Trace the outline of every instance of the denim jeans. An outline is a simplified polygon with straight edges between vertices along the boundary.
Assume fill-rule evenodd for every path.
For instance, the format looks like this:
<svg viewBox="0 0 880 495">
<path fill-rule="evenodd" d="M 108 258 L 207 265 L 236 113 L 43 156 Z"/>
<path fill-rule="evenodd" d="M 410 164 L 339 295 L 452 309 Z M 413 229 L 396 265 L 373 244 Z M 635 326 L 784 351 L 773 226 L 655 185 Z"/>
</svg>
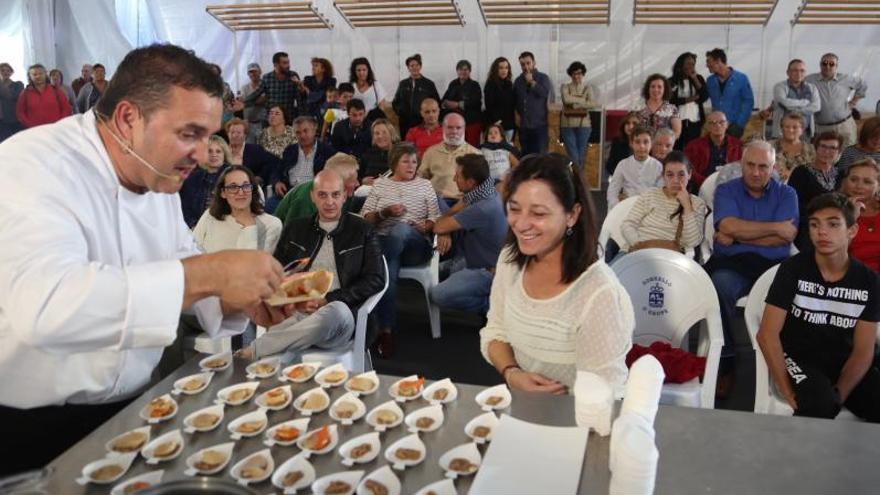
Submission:
<svg viewBox="0 0 880 495">
<path fill-rule="evenodd" d="M 376 307 L 376 311 L 381 329 L 393 329 L 396 322 L 397 286 L 399 271 L 401 267 L 418 265 L 426 263 L 432 255 L 432 248 L 427 238 L 406 223 L 397 223 L 388 233 L 379 235 L 379 240 L 388 265 L 388 288 Z"/>
<path fill-rule="evenodd" d="M 731 323 L 737 313 L 736 303 L 739 298 L 748 294 L 755 280 L 731 269 L 722 268 L 714 270 L 709 274 L 718 295 L 724 336 L 724 345 L 722 349 L 722 357 L 731 357 L 735 355 L 734 342 Z"/>
<path fill-rule="evenodd" d="M 561 137 L 565 148 L 568 155 L 577 168 L 583 167 L 588 143 L 591 132 L 591 127 L 563 127 L 561 130 Z"/>
<path fill-rule="evenodd" d="M 519 138 L 521 146 L 522 156 L 530 154 L 546 152 L 548 145 L 548 129 L 546 125 L 538 128 L 519 128 Z"/>
<path fill-rule="evenodd" d="M 430 291 L 430 296 L 433 303 L 443 309 L 454 309 L 486 315 L 489 307 L 489 297 L 494 274 L 488 270 L 482 268 L 478 269 L 463 269 L 453 273 L 446 279 Z"/>
</svg>

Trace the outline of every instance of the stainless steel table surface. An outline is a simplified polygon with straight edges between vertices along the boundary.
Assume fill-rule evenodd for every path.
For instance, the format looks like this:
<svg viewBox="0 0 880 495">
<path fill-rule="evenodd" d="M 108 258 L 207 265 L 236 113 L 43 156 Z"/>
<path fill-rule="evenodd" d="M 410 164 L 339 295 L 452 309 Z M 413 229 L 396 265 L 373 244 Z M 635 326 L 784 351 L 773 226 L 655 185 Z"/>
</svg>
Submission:
<svg viewBox="0 0 880 495">
<path fill-rule="evenodd" d="M 720 494 L 796 493 L 800 494 L 855 493 L 880 493 L 880 427 L 866 423 L 757 415 L 745 412 L 693 409 L 661 406 L 655 422 L 656 441 L 660 454 L 655 494 L 711 493 Z M 104 444 L 114 436 L 146 424 L 137 414 L 150 399 L 171 391 L 173 380 L 198 372 L 198 360 L 194 358 L 51 463 L 54 471 L 46 486 L 47 494 L 108 494 L 112 486 L 78 485 L 74 483 L 87 463 L 105 456 Z M 459 394 L 457 400 L 444 406 L 445 420 L 441 429 L 420 435 L 427 446 L 427 458 L 420 464 L 397 473 L 406 495 L 429 483 L 444 478 L 437 460 L 448 449 L 471 440 L 462 431 L 469 420 L 482 413 L 473 399 L 484 387 L 456 383 Z M 163 480 L 184 479 L 185 459 L 194 451 L 229 440 L 228 422 L 256 408 L 253 399 L 242 406 L 227 407 L 223 423 L 212 432 L 184 434 L 185 449 L 177 459 L 149 467 L 139 456 L 121 481 L 156 468 L 166 470 Z M 516 392 L 509 413 L 521 419 L 549 425 L 568 426 L 575 424 L 572 396 L 553 397 Z M 247 363 L 236 359 L 231 368 L 216 374 L 208 388 L 197 396 L 177 395 L 179 410 L 174 419 L 152 426 L 152 438 L 182 426 L 184 416 L 213 402 L 219 389 L 247 380 L 244 369 Z M 607 494 L 610 475 L 608 468 L 608 438 L 590 434 L 579 493 Z M 310 458 L 318 476 L 348 469 L 361 469 L 368 473 L 386 464 L 383 449 L 408 433 L 404 424 L 381 434 L 382 452 L 373 462 L 347 469 L 336 451 Z M 230 467 L 242 457 L 262 449 L 264 436 L 237 440 L 231 463 L 218 476 L 229 478 Z M 381 376 L 378 392 L 361 398 L 369 409 L 390 399 L 387 388 L 397 377 Z M 339 426 L 340 444 L 349 439 L 372 430 L 363 418 L 350 426 Z M 276 467 L 300 451 L 297 446 L 271 448 Z M 283 411 L 268 412 L 270 425 L 300 416 L 291 406 Z M 309 429 L 334 422 L 326 411 L 313 416 Z M 280 493 L 269 480 L 251 486 L 258 493 Z M 419 398 L 400 407 L 407 413 L 429 404 Z M 292 384 L 294 396 L 317 385 L 313 380 L 303 384 Z M 283 383 L 274 378 L 262 380 L 258 393 Z M 467 493 L 472 477 L 456 480 L 459 493 Z M 332 401 L 346 392 L 342 387 L 328 389 Z"/>
</svg>

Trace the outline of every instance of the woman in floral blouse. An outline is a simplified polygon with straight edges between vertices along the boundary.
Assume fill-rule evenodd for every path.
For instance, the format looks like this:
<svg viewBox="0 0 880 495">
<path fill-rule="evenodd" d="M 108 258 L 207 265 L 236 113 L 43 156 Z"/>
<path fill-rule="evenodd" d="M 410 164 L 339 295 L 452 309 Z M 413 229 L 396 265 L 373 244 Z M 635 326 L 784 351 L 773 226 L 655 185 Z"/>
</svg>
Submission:
<svg viewBox="0 0 880 495">
<path fill-rule="evenodd" d="M 267 116 L 269 125 L 261 133 L 258 140 L 258 144 L 271 153 L 281 159 L 284 149 L 288 146 L 297 142 L 294 132 L 293 127 L 285 125 L 285 115 L 281 105 L 273 105 L 268 110 Z"/>
<path fill-rule="evenodd" d="M 645 100 L 645 106 L 636 112 L 643 126 L 656 130 L 665 127 L 670 128 L 675 132 L 676 140 L 681 134 L 682 126 L 678 107 L 670 103 L 671 89 L 668 80 L 662 74 L 651 74 L 643 86 L 642 95 Z"/>
</svg>

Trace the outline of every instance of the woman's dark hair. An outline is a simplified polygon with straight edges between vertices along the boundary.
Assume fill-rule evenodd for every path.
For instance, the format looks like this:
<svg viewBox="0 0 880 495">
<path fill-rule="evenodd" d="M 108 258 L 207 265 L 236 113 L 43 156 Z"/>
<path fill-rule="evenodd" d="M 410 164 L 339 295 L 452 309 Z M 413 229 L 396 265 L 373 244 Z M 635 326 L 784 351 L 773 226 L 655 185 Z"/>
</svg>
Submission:
<svg viewBox="0 0 880 495">
<path fill-rule="evenodd" d="M 93 71 L 96 69 L 100 68 L 105 70 L 106 72 L 106 67 L 103 65 L 99 63 L 95 63 L 93 66 Z"/>
<path fill-rule="evenodd" d="M 266 110 L 268 116 L 268 112 L 272 110 L 277 108 L 281 113 L 283 121 L 286 123 L 286 113 L 282 105 L 280 104 L 271 104 Z"/>
<path fill-rule="evenodd" d="M 28 67 L 27 72 L 28 85 L 33 87 L 33 81 L 30 75 L 30 71 L 34 69 L 39 69 L 46 73 L 46 69 L 44 65 L 37 63 L 39 64 L 34 64 Z M 48 72 L 46 75 L 47 80 L 44 82 L 48 85 L 51 85 L 51 81 L 48 80 Z"/>
<path fill-rule="evenodd" d="M 402 157 L 409 155 L 417 155 L 417 149 L 411 142 L 402 141 L 393 144 L 388 156 L 388 166 L 392 176 L 395 172 L 396 167 Z"/>
<path fill-rule="evenodd" d="M 672 75 L 669 82 L 680 83 L 688 77 L 684 73 L 684 65 L 688 58 L 693 59 L 695 63 L 697 58 L 696 54 L 689 52 L 684 52 L 678 56 L 672 67 Z"/>
<path fill-rule="evenodd" d="M 619 130 L 618 139 L 627 143 L 630 141 L 630 136 L 627 136 L 625 132 L 625 128 L 628 122 L 633 121 L 636 127 L 640 124 L 641 120 L 637 112 L 629 112 L 620 122 L 619 126 Z"/>
<path fill-rule="evenodd" d="M 858 144 L 863 147 L 866 147 L 868 141 L 880 135 L 880 116 L 873 116 L 864 121 L 858 135 Z"/>
<path fill-rule="evenodd" d="M 844 140 L 843 136 L 835 131 L 824 131 L 815 135 L 813 139 L 813 144 L 816 149 L 818 149 L 819 145 L 822 141 L 836 141 L 838 145 L 838 153 L 843 151 Z"/>
<path fill-rule="evenodd" d="M 472 68 L 471 63 L 467 60 L 461 60 L 457 62 L 456 66 L 456 70 L 463 69 L 472 70 Z"/>
<path fill-rule="evenodd" d="M 587 70 L 586 66 L 582 62 L 578 61 L 574 61 L 567 67 L 566 73 L 571 77 L 573 73 L 579 71 L 584 73 L 585 76 Z"/>
<path fill-rule="evenodd" d="M 322 66 L 324 70 L 324 77 L 329 78 L 334 78 L 334 69 L 332 63 L 328 59 L 315 57 L 316 58 L 312 58 L 310 62 L 314 64 L 318 64 Z"/>
<path fill-rule="evenodd" d="M 685 165 L 686 169 L 689 174 L 692 172 L 692 165 L 684 152 L 677 150 L 673 150 L 668 153 L 662 164 L 662 170 L 664 174 L 669 163 L 681 163 Z M 683 205 L 679 204 L 677 208 L 668 218 L 672 219 L 679 215 L 683 214 Z"/>
<path fill-rule="evenodd" d="M 350 69 L 349 82 L 353 84 L 357 82 L 356 68 L 360 65 L 365 65 L 367 68 L 367 79 L 368 84 L 372 85 L 375 81 L 375 77 L 370 63 L 366 57 L 360 57 L 353 59 L 350 65 Z"/>
<path fill-rule="evenodd" d="M 571 229 L 572 233 L 563 237 L 562 260 L 562 283 L 570 283 L 577 279 L 588 267 L 598 259 L 598 234 L 596 214 L 579 169 L 573 165 L 568 157 L 555 153 L 545 154 L 529 155 L 513 169 L 509 178 L 504 200 L 506 205 L 520 185 L 529 180 L 538 180 L 546 183 L 568 214 L 575 210 L 575 205 L 580 205 L 581 211 Z M 508 235 L 504 246 L 510 250 L 506 262 L 516 263 L 521 269 L 531 257 L 521 252 L 512 229 L 508 229 Z"/>
<path fill-rule="evenodd" d="M 486 84 L 488 86 L 490 83 L 501 84 L 503 80 L 508 82 L 512 81 L 512 68 L 510 64 L 509 60 L 504 57 L 498 57 L 492 62 L 487 79 Z M 508 65 L 508 74 L 505 79 L 501 79 L 498 75 L 499 66 L 502 62 L 506 62 Z"/>
<path fill-rule="evenodd" d="M 422 64 L 422 59 L 420 54 L 415 54 L 411 56 L 410 56 L 405 59 L 405 66 L 409 66 L 410 62 L 415 61 L 421 66 Z"/>
<path fill-rule="evenodd" d="M 669 82 L 666 77 L 658 73 L 656 73 L 649 76 L 646 80 L 643 86 L 642 91 L 642 96 L 645 101 L 648 101 L 650 96 L 650 86 L 653 81 L 659 80 L 663 82 L 664 89 L 662 99 L 667 102 L 671 99 L 671 90 Z"/>
<path fill-rule="evenodd" d="M 51 84 L 51 76 L 56 73 L 58 74 L 60 79 L 59 83 L 63 85 L 64 77 L 64 76 L 62 71 L 56 68 L 50 70 L 48 74 Z"/>
<path fill-rule="evenodd" d="M 222 171 L 216 182 L 212 195 L 212 199 L 209 208 L 210 215 L 217 219 L 222 221 L 226 215 L 231 214 L 231 208 L 227 200 L 222 197 L 221 193 L 225 184 L 225 180 L 228 175 L 233 172 L 239 171 L 244 173 L 248 176 L 248 180 L 253 186 L 250 208 L 251 213 L 256 216 L 262 214 L 264 210 L 261 202 L 259 193 L 255 190 L 258 186 L 255 176 L 251 170 L 246 167 L 237 165 L 233 165 Z"/>
<path fill-rule="evenodd" d="M 506 137 L 504 134 L 505 130 L 502 124 L 498 123 L 491 123 L 486 126 L 483 134 L 484 141 L 488 141 L 488 136 L 491 129 L 496 128 L 498 129 L 502 137 L 503 142 L 506 142 Z"/>
<path fill-rule="evenodd" d="M 808 218 L 820 210 L 828 208 L 836 209 L 841 212 L 845 220 L 846 226 L 851 227 L 856 223 L 855 206 L 844 194 L 836 192 L 828 192 L 820 195 L 812 199 L 808 204 L 806 214 Z"/>
</svg>

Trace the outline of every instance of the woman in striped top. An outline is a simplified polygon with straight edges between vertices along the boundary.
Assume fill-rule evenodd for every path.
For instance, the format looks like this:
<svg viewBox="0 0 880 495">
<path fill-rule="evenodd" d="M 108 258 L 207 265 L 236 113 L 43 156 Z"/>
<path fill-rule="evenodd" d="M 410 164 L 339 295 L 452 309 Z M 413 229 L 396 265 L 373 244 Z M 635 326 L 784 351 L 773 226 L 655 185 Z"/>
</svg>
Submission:
<svg viewBox="0 0 880 495">
<path fill-rule="evenodd" d="M 390 153 L 389 163 L 392 176 L 376 178 L 361 211 L 365 219 L 375 226 L 388 266 L 388 288 L 376 308 L 380 325 L 378 353 L 384 358 L 390 358 L 392 351 L 391 332 L 396 322 L 396 299 L 398 272 L 401 267 L 425 264 L 432 257 L 432 244 L 430 240 L 434 222 L 440 213 L 436 194 L 429 180 L 415 176 L 418 164 L 416 147 L 407 142 L 395 144 Z"/>
<path fill-rule="evenodd" d="M 510 232 L 498 261 L 490 295 L 490 307 L 487 324 L 481 331 L 481 351 L 486 360 L 496 368 L 511 388 L 528 391 L 558 394 L 566 393 L 573 384 L 578 370 L 592 372 L 602 377 L 620 393 L 627 377 L 625 357 L 631 347 L 634 324 L 633 308 L 629 296 L 612 271 L 597 255 L 596 217 L 580 174 L 567 158 L 557 154 L 544 154 L 526 158 L 511 172 L 506 200 Z"/>
</svg>

